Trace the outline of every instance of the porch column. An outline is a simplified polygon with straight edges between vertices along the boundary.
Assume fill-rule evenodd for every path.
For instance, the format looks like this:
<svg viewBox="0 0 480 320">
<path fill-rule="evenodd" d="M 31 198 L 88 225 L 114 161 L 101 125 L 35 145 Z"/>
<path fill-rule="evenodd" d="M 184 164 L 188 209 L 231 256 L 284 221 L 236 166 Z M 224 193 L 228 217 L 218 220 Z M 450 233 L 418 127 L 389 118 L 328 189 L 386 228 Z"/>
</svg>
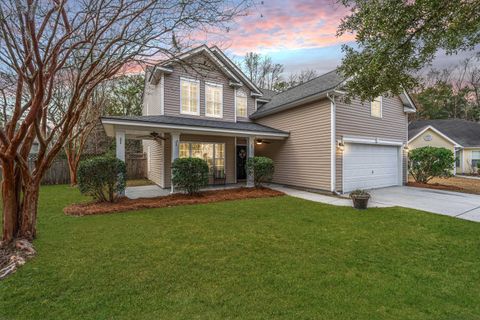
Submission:
<svg viewBox="0 0 480 320">
<path fill-rule="evenodd" d="M 171 151 L 172 158 L 171 160 L 172 166 L 175 159 L 179 158 L 179 151 L 180 137 L 180 133 L 176 132 L 172 132 L 171 134 L 170 132 L 171 138 L 171 144 L 172 142 Z M 171 171 L 171 193 L 174 193 L 174 185 L 172 180 L 173 178 L 173 168 Z"/>
<path fill-rule="evenodd" d="M 254 156 L 255 137 L 250 136 L 246 138 L 247 142 L 247 152 L 248 158 L 253 158 Z M 254 187 L 254 179 L 253 174 L 248 171 L 247 172 L 247 182 L 246 186 L 249 187 Z"/>
<path fill-rule="evenodd" d="M 125 161 L 125 131 L 117 131 L 115 132 L 116 138 L 116 157 L 121 160 L 124 161 Z"/>
<path fill-rule="evenodd" d="M 116 155 L 117 159 L 124 161 L 125 161 L 125 131 L 122 131 L 120 130 L 115 132 L 116 144 Z M 125 191 L 124 191 L 119 195 L 124 196 L 125 196 Z"/>
</svg>

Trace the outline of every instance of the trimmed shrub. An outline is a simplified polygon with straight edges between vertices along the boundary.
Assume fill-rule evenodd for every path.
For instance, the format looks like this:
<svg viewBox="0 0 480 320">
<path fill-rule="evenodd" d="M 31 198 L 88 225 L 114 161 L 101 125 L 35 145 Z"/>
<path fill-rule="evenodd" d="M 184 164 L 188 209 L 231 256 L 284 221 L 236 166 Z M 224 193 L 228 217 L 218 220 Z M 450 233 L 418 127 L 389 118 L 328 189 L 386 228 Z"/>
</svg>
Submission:
<svg viewBox="0 0 480 320">
<path fill-rule="evenodd" d="M 190 195 L 197 194 L 201 188 L 208 185 L 208 178 L 209 170 L 207 162 L 205 160 L 198 158 L 188 157 L 190 158 L 178 158 L 173 162 L 172 167 L 172 181 L 175 187 L 185 192 Z"/>
<path fill-rule="evenodd" d="M 259 157 L 254 157 L 247 159 L 246 166 L 248 174 L 253 174 L 255 187 L 261 187 L 263 183 L 270 182 L 273 176 L 274 170 L 274 164 L 273 160 L 267 157 L 257 156 Z"/>
<path fill-rule="evenodd" d="M 440 148 L 427 146 L 427 147 L 418 148 L 411 151 L 409 155 L 409 171 L 417 183 L 426 183 L 435 177 L 450 177 L 454 168 L 455 157 L 452 151 L 445 148 Z"/>
<path fill-rule="evenodd" d="M 85 160 L 80 162 L 77 176 L 78 178 L 78 185 L 81 193 L 91 196 L 95 199 L 102 202 L 113 202 L 117 199 L 118 195 L 124 192 L 126 185 L 126 167 L 125 162 L 110 156 L 100 156 Z"/>
</svg>

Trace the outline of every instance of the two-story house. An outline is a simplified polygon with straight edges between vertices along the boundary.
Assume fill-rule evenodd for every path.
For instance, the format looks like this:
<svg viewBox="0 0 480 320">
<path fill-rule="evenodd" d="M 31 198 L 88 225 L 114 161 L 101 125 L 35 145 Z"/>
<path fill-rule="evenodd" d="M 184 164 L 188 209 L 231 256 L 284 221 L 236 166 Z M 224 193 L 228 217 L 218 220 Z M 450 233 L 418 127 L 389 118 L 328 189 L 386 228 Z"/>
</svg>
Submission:
<svg viewBox="0 0 480 320">
<path fill-rule="evenodd" d="M 276 164 L 273 182 L 309 189 L 338 192 L 347 192 L 357 188 L 375 188 L 403 184 L 406 180 L 405 146 L 407 142 L 407 113 L 415 111 L 415 106 L 407 93 L 397 96 L 384 96 L 367 103 L 353 100 L 346 104 L 342 98 L 345 94 L 342 90 L 345 80 L 334 71 L 280 93 L 260 89 L 246 77 L 239 68 L 216 47 L 201 46 L 175 58 L 161 63 L 147 70 L 146 75 L 142 116 L 122 117 L 103 117 L 102 122 L 108 135 L 116 138 L 118 158 L 123 159 L 125 139 L 141 139 L 148 158 L 148 178 L 164 189 L 171 187 L 171 164 L 177 157 L 197 157 L 205 159 L 210 167 L 211 183 L 235 183 L 248 180 L 245 170 L 245 159 L 257 155 L 264 155 L 272 158 Z"/>
</svg>

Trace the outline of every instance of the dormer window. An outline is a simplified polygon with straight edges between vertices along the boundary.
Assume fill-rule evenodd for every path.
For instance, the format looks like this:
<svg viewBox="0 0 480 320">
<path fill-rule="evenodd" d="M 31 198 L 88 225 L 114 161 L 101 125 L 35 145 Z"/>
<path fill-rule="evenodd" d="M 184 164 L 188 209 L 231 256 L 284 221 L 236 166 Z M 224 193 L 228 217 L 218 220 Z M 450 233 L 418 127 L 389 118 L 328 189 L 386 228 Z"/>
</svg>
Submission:
<svg viewBox="0 0 480 320">
<path fill-rule="evenodd" d="M 237 90 L 236 95 L 236 113 L 237 117 L 247 117 L 247 96 L 245 92 L 241 90 Z"/>
<path fill-rule="evenodd" d="M 206 83 L 205 86 L 205 105 L 206 103 L 205 110 L 205 116 L 210 117 L 223 118 L 223 86 L 218 84 Z"/>
<path fill-rule="evenodd" d="M 382 118 L 382 96 L 380 96 L 371 101 L 371 116 L 379 118 Z"/>
<path fill-rule="evenodd" d="M 183 114 L 196 115 L 200 115 L 200 82 L 197 80 L 181 78 L 180 81 L 181 93 L 180 91 L 181 108 L 180 113 Z"/>
</svg>

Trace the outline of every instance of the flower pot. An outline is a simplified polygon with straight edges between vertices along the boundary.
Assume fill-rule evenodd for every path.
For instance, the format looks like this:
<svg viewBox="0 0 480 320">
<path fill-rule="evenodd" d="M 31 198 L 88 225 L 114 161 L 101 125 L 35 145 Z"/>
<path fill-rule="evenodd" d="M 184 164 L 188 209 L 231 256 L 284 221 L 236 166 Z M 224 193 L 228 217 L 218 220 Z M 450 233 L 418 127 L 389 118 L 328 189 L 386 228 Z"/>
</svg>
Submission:
<svg viewBox="0 0 480 320">
<path fill-rule="evenodd" d="M 368 195 L 359 195 L 357 196 L 351 196 L 353 203 L 354 208 L 362 210 L 367 209 L 368 203 L 370 196 Z"/>
</svg>

